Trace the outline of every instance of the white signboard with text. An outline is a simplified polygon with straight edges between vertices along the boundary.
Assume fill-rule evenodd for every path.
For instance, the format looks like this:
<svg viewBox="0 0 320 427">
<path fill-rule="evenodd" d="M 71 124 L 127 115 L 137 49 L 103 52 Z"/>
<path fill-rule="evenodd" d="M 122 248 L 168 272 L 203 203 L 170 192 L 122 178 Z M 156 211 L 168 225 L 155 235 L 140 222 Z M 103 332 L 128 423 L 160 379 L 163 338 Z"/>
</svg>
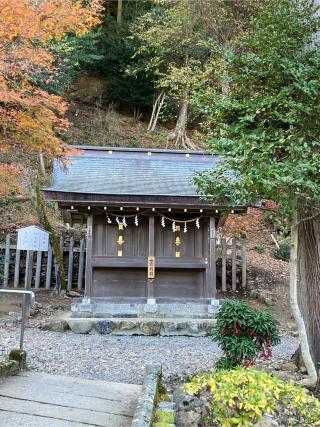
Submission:
<svg viewBox="0 0 320 427">
<path fill-rule="evenodd" d="M 31 226 L 19 229 L 18 230 L 17 249 L 21 250 L 38 251 L 48 251 L 49 239 L 49 232 L 46 231 L 36 226 Z"/>
</svg>

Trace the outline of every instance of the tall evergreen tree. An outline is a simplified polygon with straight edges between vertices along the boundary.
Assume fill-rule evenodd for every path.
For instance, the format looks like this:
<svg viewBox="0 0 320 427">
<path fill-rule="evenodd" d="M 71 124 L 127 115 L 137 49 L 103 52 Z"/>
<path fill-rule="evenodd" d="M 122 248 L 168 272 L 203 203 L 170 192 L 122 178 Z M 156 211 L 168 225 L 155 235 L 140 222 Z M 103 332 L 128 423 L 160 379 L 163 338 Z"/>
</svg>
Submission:
<svg viewBox="0 0 320 427">
<path fill-rule="evenodd" d="M 315 340 L 310 338 L 319 324 L 319 316 L 308 319 L 307 330 L 298 303 L 298 236 L 302 242 L 306 237 L 303 231 L 309 219 L 319 215 L 320 199 L 320 143 L 319 138 L 320 114 L 320 55 L 318 46 L 314 41 L 314 35 L 320 28 L 319 18 L 311 0 L 274 0 L 251 22 L 250 29 L 221 62 L 229 77 L 229 96 L 224 96 L 213 85 L 196 98 L 196 103 L 206 116 L 210 131 L 208 145 L 210 149 L 223 155 L 224 159 L 217 170 L 200 175 L 196 180 L 202 193 L 209 195 L 214 194 L 219 199 L 231 204 L 254 203 L 259 198 L 271 199 L 277 202 L 280 210 L 284 213 L 291 227 L 290 293 L 292 311 L 298 326 L 304 362 L 312 379 L 317 380 L 315 366 L 319 359 L 319 351 L 314 347 Z M 310 283 L 302 280 L 300 294 L 312 296 L 312 300 L 305 297 L 305 305 L 319 314 L 320 289 L 313 279 Z M 218 81 L 223 75 L 221 69 L 212 77 Z M 318 268 L 314 278 L 320 277 Z"/>
</svg>

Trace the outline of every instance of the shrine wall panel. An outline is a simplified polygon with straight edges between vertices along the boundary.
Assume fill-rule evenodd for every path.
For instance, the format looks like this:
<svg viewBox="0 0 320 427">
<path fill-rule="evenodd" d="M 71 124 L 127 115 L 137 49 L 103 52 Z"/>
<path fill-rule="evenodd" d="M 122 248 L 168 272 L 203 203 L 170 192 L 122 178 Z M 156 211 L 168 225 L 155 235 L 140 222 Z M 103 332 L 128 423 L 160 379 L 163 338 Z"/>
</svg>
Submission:
<svg viewBox="0 0 320 427">
<path fill-rule="evenodd" d="M 92 295 L 96 297 L 146 297 L 146 269 L 132 269 L 110 268 L 94 268 L 93 271 Z"/>
<path fill-rule="evenodd" d="M 161 226 L 160 218 L 157 217 L 155 223 L 155 253 L 156 257 L 174 257 L 177 249 L 180 253 L 180 257 L 192 257 L 199 258 L 207 256 L 208 234 L 208 224 L 207 220 L 201 220 L 199 230 L 194 223 L 187 223 L 187 232 L 183 233 L 184 225 L 180 223 L 180 232 L 173 233 L 172 228 L 172 223 L 167 221 L 165 227 Z M 177 236 L 180 237 L 181 244 L 177 247 L 174 242 Z"/>
<path fill-rule="evenodd" d="M 176 270 L 168 269 L 158 269 L 156 272 L 156 277 L 154 283 L 154 297 L 185 298 L 204 298 L 204 278 L 203 271 L 199 270 L 190 271 L 175 269 Z"/>
<path fill-rule="evenodd" d="M 147 256 L 148 248 L 148 218 L 143 217 L 139 217 L 139 225 L 135 227 L 133 218 L 127 219 L 128 226 L 123 228 L 121 231 L 116 223 L 112 224 L 107 223 L 105 215 L 94 216 L 93 233 L 93 256 L 117 256 L 118 250 L 118 246 L 117 241 L 120 234 L 123 236 L 124 243 L 120 246 L 123 252 L 123 257 L 136 257 Z M 111 219 L 115 222 L 114 218 Z"/>
</svg>

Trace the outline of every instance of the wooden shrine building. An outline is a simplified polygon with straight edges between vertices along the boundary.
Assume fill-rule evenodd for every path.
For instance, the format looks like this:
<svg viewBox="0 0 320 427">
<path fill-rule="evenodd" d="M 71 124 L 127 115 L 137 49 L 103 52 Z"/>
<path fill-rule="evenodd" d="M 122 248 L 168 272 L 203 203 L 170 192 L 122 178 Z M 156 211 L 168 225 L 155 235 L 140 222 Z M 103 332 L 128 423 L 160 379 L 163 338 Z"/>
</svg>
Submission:
<svg viewBox="0 0 320 427">
<path fill-rule="evenodd" d="M 215 245 L 216 229 L 223 206 L 215 206 L 198 196 L 193 180 L 195 173 L 211 169 L 217 165 L 219 157 L 200 152 L 191 152 L 175 150 L 88 147 L 78 146 L 83 151 L 71 156 L 66 169 L 57 162 L 54 165 L 52 185 L 43 190 L 46 199 L 57 202 L 66 222 L 72 226 L 76 221 L 87 225 L 87 243 L 85 293 L 86 298 L 121 302 L 154 300 L 158 303 L 172 301 L 209 301 L 216 297 L 216 276 Z M 247 208 L 234 206 L 233 213 L 243 213 Z"/>
</svg>

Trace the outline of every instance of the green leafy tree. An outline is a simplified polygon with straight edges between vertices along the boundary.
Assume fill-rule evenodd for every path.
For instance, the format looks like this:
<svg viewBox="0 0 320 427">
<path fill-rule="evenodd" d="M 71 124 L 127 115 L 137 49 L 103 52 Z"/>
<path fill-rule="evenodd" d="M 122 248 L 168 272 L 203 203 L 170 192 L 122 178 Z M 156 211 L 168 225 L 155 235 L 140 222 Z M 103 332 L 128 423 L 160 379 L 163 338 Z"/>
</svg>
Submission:
<svg viewBox="0 0 320 427">
<path fill-rule="evenodd" d="M 144 68 L 154 80 L 157 87 L 166 92 L 169 97 L 179 104 L 179 112 L 176 126 L 170 138 L 176 141 L 176 145 L 181 145 L 186 148 L 195 148 L 186 134 L 186 128 L 188 116 L 188 102 L 193 86 L 197 84 L 195 73 L 208 55 L 208 50 L 203 44 L 205 37 L 200 16 L 195 9 L 195 2 L 187 0 L 172 1 L 154 0 L 155 7 L 146 13 L 131 26 L 131 39 L 136 41 L 137 45 L 135 55 L 136 63 L 129 67 L 129 75 L 134 75 Z"/>
<path fill-rule="evenodd" d="M 179 109 L 176 125 L 169 138 L 185 148 L 196 148 L 188 137 L 186 132 L 190 107 L 190 100 L 194 92 L 208 84 L 208 73 L 205 66 L 212 55 L 209 45 L 228 46 L 243 29 L 248 14 L 255 13 L 265 2 L 257 2 L 250 0 L 245 2 L 237 0 L 230 2 L 219 0 L 214 1 L 208 0 L 154 0 L 154 7 L 131 25 L 131 39 L 136 41 L 137 45 L 134 57 L 136 61 L 128 70 L 129 76 L 145 69 L 153 79 L 160 92 L 159 106 L 162 105 L 161 94 L 165 92 L 169 99 L 176 103 Z"/>
<path fill-rule="evenodd" d="M 142 112 L 149 111 L 152 105 L 153 95 L 155 90 L 151 75 L 147 75 L 144 69 L 140 69 L 137 75 L 128 75 L 126 71 L 135 61 L 133 57 L 136 47 L 136 41 L 128 39 L 130 25 L 136 21 L 139 17 L 148 11 L 153 7 L 153 0 L 140 1 L 130 0 L 122 1 L 106 0 L 105 5 L 105 12 L 102 25 L 92 36 L 94 39 L 93 52 L 96 56 L 90 56 L 88 50 L 86 52 L 87 61 L 83 61 L 79 62 L 82 74 L 97 75 L 105 79 L 106 83 L 106 89 L 103 95 L 103 101 L 107 103 L 112 103 L 120 109 L 127 111 L 140 109 Z"/>
<path fill-rule="evenodd" d="M 236 46 L 227 52 L 221 63 L 228 74 L 230 92 L 225 97 L 213 86 L 196 96 L 195 103 L 206 116 L 209 131 L 208 148 L 225 156 L 217 170 L 199 175 L 196 179 L 200 192 L 231 204 L 255 203 L 258 198 L 272 199 L 278 203 L 279 208 L 286 217 L 291 228 L 290 288 L 292 310 L 299 329 L 303 359 L 312 379 L 316 380 L 317 376 L 314 364 L 318 361 L 311 358 L 305 324 L 298 305 L 297 292 L 297 272 L 298 234 L 299 224 L 318 214 L 318 207 L 320 203 L 320 142 L 319 138 L 320 120 L 320 106 L 319 102 L 320 88 L 320 56 L 318 47 L 314 40 L 314 35 L 319 28 L 319 20 L 311 1 L 274 0 L 251 21 L 248 32 L 240 38 Z M 211 77 L 219 81 L 223 75 L 221 70 Z"/>
</svg>

